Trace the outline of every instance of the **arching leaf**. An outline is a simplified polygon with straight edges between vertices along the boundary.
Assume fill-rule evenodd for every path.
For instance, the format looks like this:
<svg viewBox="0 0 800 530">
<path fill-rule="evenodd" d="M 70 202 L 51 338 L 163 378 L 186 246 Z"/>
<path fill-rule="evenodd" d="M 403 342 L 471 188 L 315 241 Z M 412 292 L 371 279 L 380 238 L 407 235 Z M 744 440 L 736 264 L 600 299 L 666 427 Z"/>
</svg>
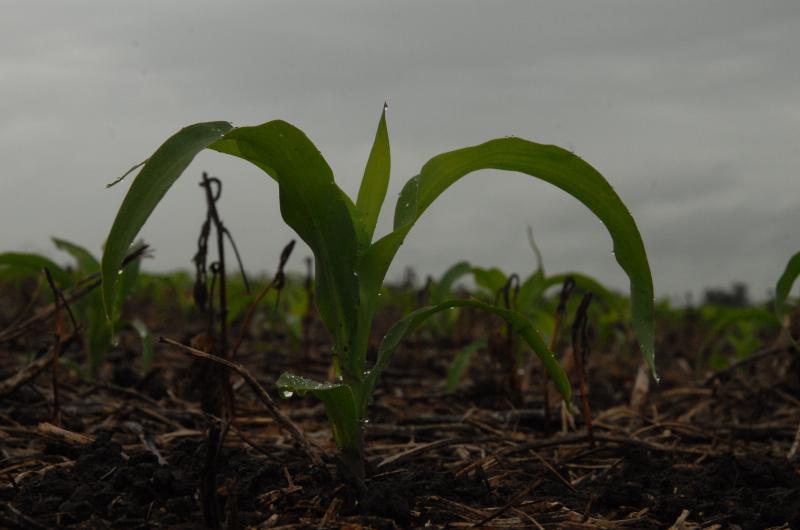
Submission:
<svg viewBox="0 0 800 530">
<path fill-rule="evenodd" d="M 117 214 L 107 239 L 101 264 L 103 301 L 107 317 L 113 321 L 112 313 L 116 296 L 117 275 L 126 253 L 144 224 L 165 194 L 198 153 L 232 129 L 232 124 L 225 122 L 209 122 L 191 125 L 182 129 L 164 142 L 146 162 L 131 185 Z"/>
<path fill-rule="evenodd" d="M 585 205 L 603 222 L 612 238 L 615 257 L 630 279 L 633 326 L 644 356 L 655 376 L 654 347 L 654 298 L 651 274 L 643 242 L 635 222 L 625 205 L 604 177 L 590 165 L 572 153 L 556 146 L 544 145 L 516 138 L 506 138 L 489 141 L 483 144 L 438 155 L 424 165 L 419 175 L 409 180 L 403 188 L 395 209 L 394 231 L 375 243 L 362 260 L 362 269 L 368 266 L 388 264 L 419 217 L 442 192 L 466 174 L 483 169 L 498 169 L 525 173 L 550 183 L 567 192 Z M 370 286 L 363 291 L 376 294 L 380 284 Z M 384 269 L 380 277 L 381 282 L 386 273 Z"/>
<path fill-rule="evenodd" d="M 465 261 L 461 261 L 448 268 L 442 275 L 438 282 L 433 285 L 430 295 L 430 303 L 435 305 L 442 302 L 450 297 L 453 285 L 457 281 L 462 277 L 467 275 L 472 271 L 472 267 L 470 263 Z"/>
<path fill-rule="evenodd" d="M 303 395 L 307 393 L 312 394 L 323 402 L 330 423 L 333 428 L 334 436 L 337 446 L 341 448 L 357 449 L 361 441 L 356 436 L 360 429 L 361 419 L 358 413 L 351 388 L 347 385 L 340 383 L 319 382 L 289 373 L 284 373 L 279 378 L 276 385 L 283 395 L 289 398 L 291 394 Z"/>
<path fill-rule="evenodd" d="M 80 275 L 84 277 L 99 271 L 100 265 L 96 258 L 86 249 L 81 246 L 65 240 L 53 237 L 52 240 L 56 247 L 72 256 L 76 261 Z"/>
<path fill-rule="evenodd" d="M 786 266 L 784 271 L 776 284 L 775 293 L 775 314 L 782 323 L 785 312 L 785 305 L 793 285 L 800 273 L 800 251 L 791 257 Z"/>
<path fill-rule="evenodd" d="M 60 266 L 51 260 L 43 256 L 37 254 L 27 253 L 7 252 L 0 254 L 0 269 L 5 268 L 14 272 L 23 272 L 26 274 L 36 275 L 41 274 L 43 269 L 47 267 L 50 271 L 59 288 L 66 288 L 74 283 L 69 274 Z"/>
<path fill-rule="evenodd" d="M 210 145 L 212 149 L 244 159 L 258 166 L 278 182 L 282 217 L 311 248 L 315 256 L 316 302 L 322 318 L 329 330 L 336 338 L 336 344 L 347 351 L 339 352 L 342 359 L 349 362 L 344 368 L 346 375 L 360 379 L 363 363 L 351 362 L 352 340 L 355 330 L 359 300 L 359 286 L 357 272 L 358 241 L 356 235 L 357 229 L 348 203 L 349 199 L 336 184 L 331 170 L 317 148 L 302 131 L 284 121 L 276 120 L 258 126 L 237 128 L 224 136 L 220 141 Z"/>
</svg>

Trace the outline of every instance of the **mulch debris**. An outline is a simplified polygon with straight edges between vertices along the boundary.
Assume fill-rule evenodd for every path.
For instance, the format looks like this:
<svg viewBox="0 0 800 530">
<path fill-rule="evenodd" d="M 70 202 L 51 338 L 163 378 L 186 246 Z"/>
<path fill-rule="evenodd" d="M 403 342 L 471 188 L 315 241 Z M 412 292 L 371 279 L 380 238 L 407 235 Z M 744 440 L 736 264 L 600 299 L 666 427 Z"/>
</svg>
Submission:
<svg viewBox="0 0 800 530">
<path fill-rule="evenodd" d="M 331 481 L 320 475 L 288 434 L 282 431 L 243 381 L 233 376 L 237 414 L 235 424 L 225 425 L 201 412 L 198 388 L 189 384 L 193 361 L 174 348 L 160 346 L 155 368 L 143 378 L 138 372 L 136 341 L 125 334 L 97 379 L 89 380 L 62 366 L 59 417 L 54 418 L 49 369 L 45 369 L 0 399 L 0 528 L 207 528 L 209 509 L 213 509 L 221 528 L 312 528 L 385 529 L 406 528 L 733 529 L 800 528 L 800 360 L 787 346 L 725 373 L 699 382 L 685 355 L 673 353 L 659 360 L 662 383 L 636 384 L 640 360 L 627 360 L 617 352 L 593 351 L 588 367 L 594 431 L 593 446 L 578 413 L 573 426 L 554 403 L 550 415 L 544 413 L 538 372 L 523 399 L 508 394 L 491 359 L 479 359 L 454 395 L 444 394 L 444 373 L 457 348 L 424 339 L 400 349 L 381 383 L 366 430 L 369 476 L 361 496 L 338 479 L 335 451 L 323 408 L 311 398 L 280 400 L 280 407 L 299 426 L 335 478 Z M 249 341 L 239 358 L 275 397 L 274 380 L 286 369 L 323 379 L 329 369 L 323 342 L 298 355 L 281 343 Z M 47 352 L 46 329 L 0 345 L 0 385 L 24 370 L 26 351 Z M 209 501 L 202 486 L 207 469 L 207 431 L 212 424 L 226 432 L 213 469 L 214 500 Z M 81 363 L 81 354 L 75 345 L 62 355 Z M 160 332 L 187 338 L 161 325 Z"/>
</svg>

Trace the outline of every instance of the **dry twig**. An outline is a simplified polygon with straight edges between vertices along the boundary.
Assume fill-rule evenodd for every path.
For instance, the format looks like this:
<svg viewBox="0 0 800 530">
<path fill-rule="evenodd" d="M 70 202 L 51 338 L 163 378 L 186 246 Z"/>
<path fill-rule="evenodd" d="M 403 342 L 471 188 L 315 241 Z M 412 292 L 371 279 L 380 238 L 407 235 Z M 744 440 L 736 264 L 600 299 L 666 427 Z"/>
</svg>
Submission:
<svg viewBox="0 0 800 530">
<path fill-rule="evenodd" d="M 276 421 L 279 426 L 289 433 L 314 466 L 327 478 L 331 478 L 329 471 L 320 458 L 314 451 L 308 441 L 294 422 L 277 407 L 276 403 L 254 376 L 244 366 L 190 347 L 168 338 L 160 337 L 158 342 L 170 344 L 195 357 L 204 359 L 225 367 L 238 373 L 248 384 Z"/>
</svg>

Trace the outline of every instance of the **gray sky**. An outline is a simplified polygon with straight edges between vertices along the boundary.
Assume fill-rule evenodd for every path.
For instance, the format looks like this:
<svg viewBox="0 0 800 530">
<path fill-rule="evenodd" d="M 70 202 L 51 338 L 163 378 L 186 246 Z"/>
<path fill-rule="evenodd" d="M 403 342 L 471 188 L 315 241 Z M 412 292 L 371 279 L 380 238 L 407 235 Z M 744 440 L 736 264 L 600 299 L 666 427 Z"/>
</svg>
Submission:
<svg viewBox="0 0 800 530">
<path fill-rule="evenodd" d="M 128 183 L 106 190 L 104 185 L 150 153 L 179 127 L 200 121 L 225 120 L 244 126 L 282 117 L 303 129 L 321 150 L 346 192 L 356 192 L 384 100 L 388 100 L 393 182 L 378 232 L 388 231 L 396 193 L 434 154 L 509 134 L 569 148 L 600 170 L 631 209 L 646 243 L 658 295 L 674 295 L 744 279 L 759 298 L 772 286 L 791 254 L 800 249 L 800 3 L 720 0 L 537 2 L 476 1 L 376 2 L 191 2 L 8 2 L 4 6 L 0 29 L 0 250 L 40 251 L 56 257 L 48 237 L 60 236 L 99 252 Z M 526 274 L 534 267 L 524 228 L 532 224 L 549 272 L 575 269 L 627 290 L 627 281 L 611 255 L 611 242 L 603 226 L 577 201 L 547 184 L 521 175 L 484 171 L 467 177 L 445 193 L 420 221 L 399 254 L 389 278 L 397 278 L 406 264 L 436 275 L 458 259 Z M 204 208 L 197 182 L 203 169 L 225 179 L 221 211 L 251 270 L 273 270 L 281 247 L 293 234 L 281 223 L 275 183 L 240 161 L 203 153 L 166 197 L 142 233 L 157 252 L 147 267 L 158 271 L 189 266 Z M 293 258 L 289 268 L 302 269 L 303 248 Z"/>
</svg>

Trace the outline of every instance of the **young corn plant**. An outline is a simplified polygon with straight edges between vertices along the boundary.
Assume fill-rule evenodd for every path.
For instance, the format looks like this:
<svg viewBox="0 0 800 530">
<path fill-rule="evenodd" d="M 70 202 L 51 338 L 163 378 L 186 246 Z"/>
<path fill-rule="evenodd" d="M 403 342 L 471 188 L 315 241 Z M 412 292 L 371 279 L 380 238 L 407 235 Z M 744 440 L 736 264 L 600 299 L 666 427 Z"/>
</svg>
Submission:
<svg viewBox="0 0 800 530">
<path fill-rule="evenodd" d="M 315 255 L 315 301 L 320 317 L 333 338 L 333 353 L 342 378 L 334 382 L 316 382 L 297 375 L 283 373 L 277 384 L 284 393 L 312 393 L 324 403 L 345 470 L 358 480 L 364 477 L 364 451 L 362 429 L 372 394 L 387 363 L 405 335 L 428 317 L 454 307 L 475 307 L 504 318 L 536 354 L 566 401 L 571 397 L 569 380 L 528 318 L 516 311 L 493 306 L 477 300 L 448 300 L 415 310 L 392 326 L 378 347 L 376 361 L 368 362 L 367 354 L 372 324 L 384 278 L 394 256 L 419 218 L 446 189 L 469 173 L 484 169 L 520 172 L 551 183 L 579 200 L 605 224 L 612 238 L 616 259 L 630 279 L 633 323 L 644 356 L 655 374 L 653 339 L 653 285 L 644 245 L 633 217 L 605 178 L 581 158 L 562 148 L 509 137 L 441 154 L 428 161 L 403 187 L 395 207 L 393 230 L 378 239 L 373 236 L 387 190 L 390 171 L 390 149 L 384 108 L 355 202 L 337 186 L 332 171 L 317 148 L 299 128 L 280 120 L 249 127 L 234 127 L 225 121 L 191 124 L 168 139 L 145 161 L 125 197 L 109 233 L 102 262 L 103 294 L 108 312 L 114 304 L 118 269 L 126 251 L 160 200 L 199 152 L 206 148 L 246 160 L 260 168 L 277 183 L 282 218 L 309 246 Z"/>
<path fill-rule="evenodd" d="M 115 316 L 110 327 L 108 324 L 101 295 L 99 290 L 92 290 L 72 305 L 81 327 L 81 337 L 87 357 L 89 372 L 95 376 L 112 344 L 112 335 L 126 325 L 136 330 L 142 341 L 143 358 L 142 363 L 143 371 L 147 371 L 152 360 L 153 350 L 152 340 L 146 326 L 140 321 L 126 322 L 119 319 L 122 303 L 133 290 L 138 280 L 140 263 L 139 259 L 135 259 L 120 271 L 120 276 L 117 281 L 117 295 L 113 312 Z M 37 254 L 8 252 L 0 254 L 0 273 L 7 272 L 19 274 L 40 274 L 45 267 L 49 271 L 58 289 L 72 288 L 89 281 L 100 272 L 100 263 L 90 251 L 76 243 L 53 237 L 52 241 L 56 248 L 69 254 L 74 260 L 74 266 L 69 269 L 63 268 L 46 257 Z"/>
</svg>

